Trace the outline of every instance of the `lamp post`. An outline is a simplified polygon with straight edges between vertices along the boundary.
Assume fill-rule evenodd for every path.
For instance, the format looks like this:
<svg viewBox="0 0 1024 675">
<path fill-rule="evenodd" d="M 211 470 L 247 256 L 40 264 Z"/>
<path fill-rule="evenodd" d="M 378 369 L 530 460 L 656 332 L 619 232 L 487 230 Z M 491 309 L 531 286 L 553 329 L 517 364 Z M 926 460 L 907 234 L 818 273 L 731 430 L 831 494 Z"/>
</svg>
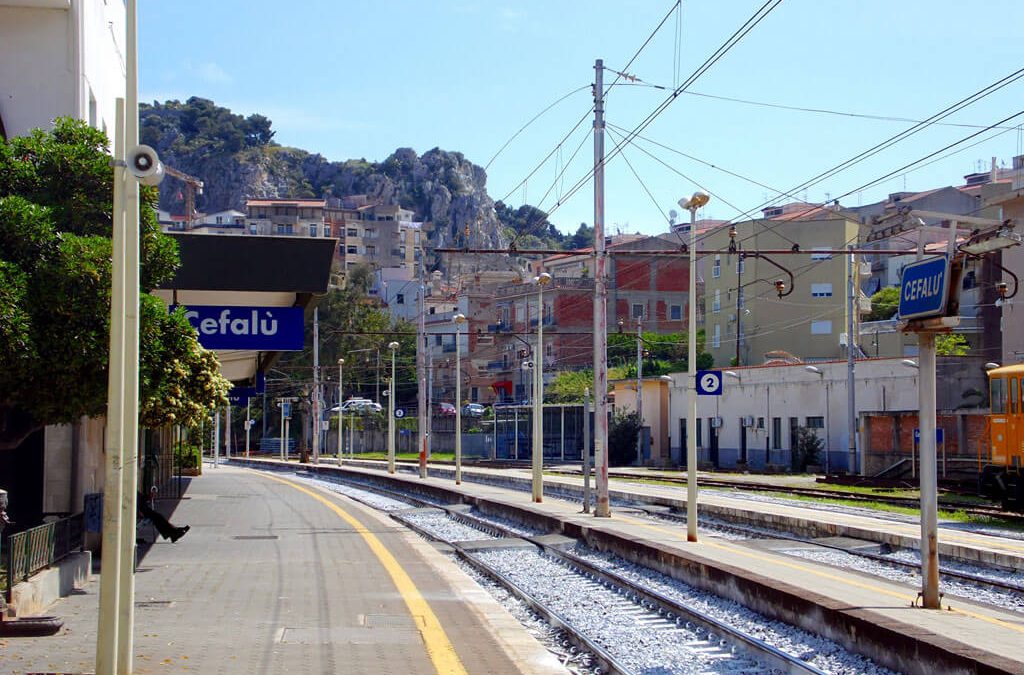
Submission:
<svg viewBox="0 0 1024 675">
<path fill-rule="evenodd" d="M 643 466 L 643 441 L 644 437 L 643 422 L 643 401 L 642 390 L 643 352 L 642 319 L 637 318 L 637 362 L 636 385 L 636 408 L 638 420 L 637 441 L 637 466 Z"/>
<path fill-rule="evenodd" d="M 342 463 L 343 451 L 343 412 L 342 408 L 343 400 L 343 366 L 345 362 L 344 358 L 339 358 L 337 362 L 339 369 L 338 402 L 338 450 L 337 455 L 339 467 Z"/>
<path fill-rule="evenodd" d="M 537 345 L 534 361 L 533 439 L 532 446 L 532 497 L 534 502 L 542 502 L 543 496 L 542 472 L 543 458 L 543 365 L 544 357 L 543 334 L 544 311 L 543 298 L 543 289 L 551 280 L 551 274 L 544 272 L 533 279 L 538 288 L 538 318 Z"/>
<path fill-rule="evenodd" d="M 391 376 L 389 388 L 388 417 L 388 474 L 395 474 L 395 424 L 394 420 L 395 398 L 395 354 L 400 345 L 394 341 L 388 344 L 388 347 L 391 351 Z"/>
<path fill-rule="evenodd" d="M 455 484 L 461 484 L 462 428 L 461 411 L 462 407 L 461 398 L 461 357 L 460 326 L 467 321 L 465 315 L 458 313 L 452 319 L 455 326 L 456 361 L 455 384 L 455 404 L 456 408 L 455 423 L 456 427 L 455 440 Z"/>
<path fill-rule="evenodd" d="M 697 414 L 696 375 L 696 343 L 697 339 L 696 316 L 696 243 L 695 214 L 697 209 L 707 204 L 710 198 L 708 194 L 697 190 L 688 200 L 679 200 L 679 205 L 690 213 L 689 271 L 688 352 L 687 431 L 687 539 L 691 542 L 697 542 L 697 466 L 696 424 Z"/>
<path fill-rule="evenodd" d="M 672 405 L 671 401 L 672 397 L 672 388 L 674 385 L 674 379 L 668 374 L 659 376 L 659 379 L 667 384 L 668 398 L 668 428 L 669 450 L 669 457 L 671 460 L 671 454 L 672 430 L 673 426 L 672 421 Z"/>
</svg>

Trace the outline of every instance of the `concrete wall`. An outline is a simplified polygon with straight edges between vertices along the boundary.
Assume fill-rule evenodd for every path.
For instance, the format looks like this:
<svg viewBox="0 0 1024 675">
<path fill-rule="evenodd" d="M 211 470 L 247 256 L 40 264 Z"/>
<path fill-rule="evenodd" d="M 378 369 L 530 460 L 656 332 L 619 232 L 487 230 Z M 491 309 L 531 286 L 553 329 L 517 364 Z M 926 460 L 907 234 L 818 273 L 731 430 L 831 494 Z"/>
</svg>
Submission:
<svg viewBox="0 0 1024 675">
<path fill-rule="evenodd" d="M 104 456 L 105 418 L 82 418 L 78 424 L 52 425 L 45 428 L 44 445 L 43 513 L 62 513 L 73 514 L 83 511 L 84 494 L 102 491 L 104 482 Z"/>
</svg>

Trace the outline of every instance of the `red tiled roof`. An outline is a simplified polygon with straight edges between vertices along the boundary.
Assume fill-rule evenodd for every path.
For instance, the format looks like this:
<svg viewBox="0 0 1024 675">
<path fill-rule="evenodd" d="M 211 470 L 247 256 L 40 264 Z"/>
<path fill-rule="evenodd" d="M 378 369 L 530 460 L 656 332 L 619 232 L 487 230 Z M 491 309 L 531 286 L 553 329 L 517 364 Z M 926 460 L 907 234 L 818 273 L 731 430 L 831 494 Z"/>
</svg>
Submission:
<svg viewBox="0 0 1024 675">
<path fill-rule="evenodd" d="M 283 198 L 279 199 L 246 199 L 246 206 L 299 206 L 322 207 L 326 207 L 326 200 L 322 199 L 296 199 Z"/>
</svg>

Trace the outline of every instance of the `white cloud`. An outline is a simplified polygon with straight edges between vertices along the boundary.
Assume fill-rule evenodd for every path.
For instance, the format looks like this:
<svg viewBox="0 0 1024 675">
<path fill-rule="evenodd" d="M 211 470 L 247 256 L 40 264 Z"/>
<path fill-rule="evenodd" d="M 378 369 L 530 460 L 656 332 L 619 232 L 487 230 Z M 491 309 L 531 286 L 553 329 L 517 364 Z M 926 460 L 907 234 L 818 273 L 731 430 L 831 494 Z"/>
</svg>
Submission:
<svg viewBox="0 0 1024 675">
<path fill-rule="evenodd" d="M 214 62 L 204 62 L 193 68 L 194 72 L 203 80 L 209 83 L 216 84 L 231 83 L 232 79 L 226 71 L 218 64 Z"/>
</svg>

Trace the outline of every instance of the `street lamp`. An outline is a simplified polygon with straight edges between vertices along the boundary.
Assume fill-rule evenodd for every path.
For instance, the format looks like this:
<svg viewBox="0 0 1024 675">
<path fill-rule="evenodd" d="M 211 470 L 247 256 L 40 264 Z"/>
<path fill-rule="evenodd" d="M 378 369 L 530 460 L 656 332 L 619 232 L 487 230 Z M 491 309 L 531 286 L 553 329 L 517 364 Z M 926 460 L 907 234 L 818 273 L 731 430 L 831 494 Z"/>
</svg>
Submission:
<svg viewBox="0 0 1024 675">
<path fill-rule="evenodd" d="M 398 342 L 393 341 L 388 344 L 388 347 L 391 351 L 391 375 L 388 400 L 388 474 L 395 474 L 395 424 L 394 420 L 395 400 L 395 356 L 396 352 L 400 346 Z"/>
<path fill-rule="evenodd" d="M 691 542 L 697 542 L 697 466 L 696 424 L 697 416 L 696 379 L 696 343 L 697 339 L 696 316 L 696 237 L 695 218 L 696 210 L 709 202 L 709 194 L 697 190 L 688 200 L 679 200 L 679 205 L 690 212 L 690 241 L 688 249 L 689 261 L 688 365 L 687 417 L 687 539 Z"/>
<path fill-rule="evenodd" d="M 455 326 L 456 361 L 455 384 L 455 404 L 456 408 L 455 423 L 456 427 L 455 444 L 455 484 L 461 484 L 462 429 L 461 416 L 462 412 L 461 393 L 461 359 L 460 326 L 467 321 L 465 315 L 458 313 L 452 319 Z"/>
<path fill-rule="evenodd" d="M 826 474 L 830 473 L 830 456 L 831 452 L 830 439 L 830 383 L 824 381 L 824 372 L 819 368 L 813 365 L 805 365 L 805 371 L 818 375 L 825 386 L 826 400 L 825 417 L 824 421 L 825 429 L 825 468 Z"/>
<path fill-rule="evenodd" d="M 343 451 L 343 412 L 342 408 L 343 400 L 343 366 L 345 362 L 344 358 L 339 358 L 337 362 L 339 369 L 338 402 L 338 450 L 337 454 L 339 467 L 342 463 Z"/>
<path fill-rule="evenodd" d="M 544 272 L 533 279 L 538 288 L 538 319 L 537 346 L 534 358 L 534 390 L 533 415 L 532 470 L 532 497 L 534 502 L 542 502 L 543 498 L 542 470 L 543 456 L 543 364 L 544 358 L 543 329 L 544 315 L 543 292 L 544 286 L 550 283 L 552 278 L 549 273 Z"/>
</svg>

